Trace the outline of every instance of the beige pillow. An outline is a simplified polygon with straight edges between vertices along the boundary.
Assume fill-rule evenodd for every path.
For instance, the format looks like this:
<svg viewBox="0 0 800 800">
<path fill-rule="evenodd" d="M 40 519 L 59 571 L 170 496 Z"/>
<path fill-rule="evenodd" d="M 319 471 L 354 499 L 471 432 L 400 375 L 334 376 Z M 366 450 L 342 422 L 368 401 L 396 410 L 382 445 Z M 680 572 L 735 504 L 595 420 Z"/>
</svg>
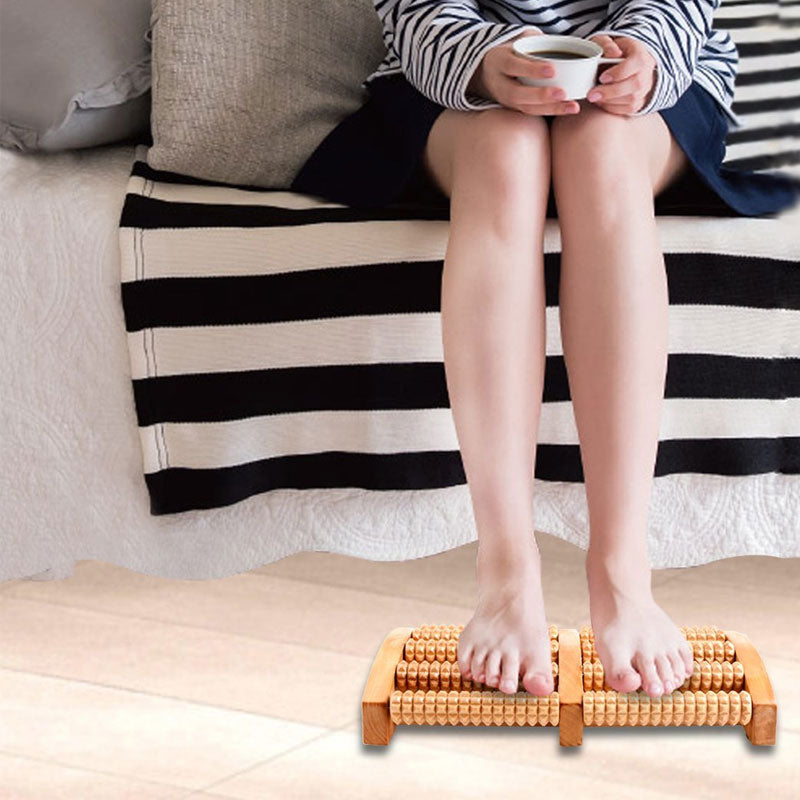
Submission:
<svg viewBox="0 0 800 800">
<path fill-rule="evenodd" d="M 154 0 L 152 15 L 152 98 L 151 121 L 153 142 L 147 157 L 151 167 L 220 182 L 288 189 L 296 173 L 318 145 L 343 117 L 355 111 L 367 97 L 361 83 L 380 63 L 386 52 L 382 37 L 382 27 L 371 0 Z"/>
<path fill-rule="evenodd" d="M 53 151 L 89 147 L 120 141 L 143 133 L 149 130 L 151 66 L 147 28 L 151 13 L 151 0 L 133 0 L 111 3 L 106 0 L 73 0 L 58 2 L 51 0 L 0 0 L 0 145 L 26 152 Z"/>
</svg>

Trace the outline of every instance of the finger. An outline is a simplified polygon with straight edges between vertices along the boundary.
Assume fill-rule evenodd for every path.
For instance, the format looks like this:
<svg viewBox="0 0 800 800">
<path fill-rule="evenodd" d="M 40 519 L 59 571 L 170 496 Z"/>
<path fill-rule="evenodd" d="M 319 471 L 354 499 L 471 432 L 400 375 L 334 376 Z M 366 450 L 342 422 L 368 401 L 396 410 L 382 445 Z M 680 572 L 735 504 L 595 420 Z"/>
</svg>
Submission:
<svg viewBox="0 0 800 800">
<path fill-rule="evenodd" d="M 587 97 L 592 102 L 617 102 L 627 96 L 634 95 L 641 90 L 642 86 L 641 76 L 638 72 L 621 81 L 596 86 L 589 90 Z M 591 99 L 596 97 L 596 100 Z"/>
<path fill-rule="evenodd" d="M 515 106 L 523 104 L 536 104 L 558 102 L 566 99 L 566 94 L 562 87 L 554 86 L 531 86 L 521 83 L 513 78 L 502 78 L 497 97 L 501 103 Z"/>
<path fill-rule="evenodd" d="M 580 112 L 580 105 L 575 101 L 565 101 L 553 103 L 526 104 L 516 107 L 520 112 L 532 115 L 556 115 L 576 113 Z"/>
<path fill-rule="evenodd" d="M 518 39 L 536 35 L 544 35 L 542 30 L 535 26 L 526 26 L 519 34 L 515 36 L 506 43 L 515 41 Z"/>
<path fill-rule="evenodd" d="M 620 83 L 638 74 L 647 71 L 644 65 L 636 56 L 627 57 L 618 64 L 607 66 L 601 73 L 598 80 L 604 85 Z"/>
<path fill-rule="evenodd" d="M 590 104 L 610 113 L 625 115 L 633 114 L 640 104 L 640 103 L 635 97 L 631 96 L 614 102 L 605 102 L 601 103 L 593 102 Z"/>
<path fill-rule="evenodd" d="M 633 112 L 628 106 L 614 106 L 605 105 L 598 107 L 602 110 L 607 113 L 622 116 L 631 116 Z"/>
<path fill-rule="evenodd" d="M 600 83 L 596 86 L 589 90 L 589 95 L 593 92 L 599 92 L 601 100 L 615 100 L 628 94 L 633 94 L 643 89 L 648 80 L 643 70 L 638 70 L 625 77 L 618 80 L 610 81 L 606 78 L 604 80 L 605 72 L 600 77 Z"/>
<path fill-rule="evenodd" d="M 511 77 L 521 76 L 539 79 L 551 77 L 555 76 L 555 70 L 552 62 L 544 59 L 535 59 L 520 55 L 513 51 L 508 51 L 505 57 L 500 64 L 500 69 L 501 73 Z"/>
<path fill-rule="evenodd" d="M 601 34 L 588 39 L 600 45 L 603 49 L 603 55 L 606 57 L 619 57 L 622 53 L 622 51 L 618 44 L 607 34 Z"/>
<path fill-rule="evenodd" d="M 637 107 L 634 103 L 620 103 L 610 104 L 606 103 L 601 105 L 597 104 L 592 104 L 594 105 L 606 112 L 623 116 L 629 116 L 633 114 Z"/>
<path fill-rule="evenodd" d="M 617 108 L 638 106 L 636 105 L 640 103 L 640 96 L 636 94 L 631 94 L 605 101 L 588 101 L 593 105 L 603 107 Z"/>
<path fill-rule="evenodd" d="M 635 97 L 631 97 L 617 102 L 601 104 L 603 108 L 617 110 L 615 111 L 626 110 L 630 113 L 636 108 L 637 108 L 639 103 Z"/>
</svg>

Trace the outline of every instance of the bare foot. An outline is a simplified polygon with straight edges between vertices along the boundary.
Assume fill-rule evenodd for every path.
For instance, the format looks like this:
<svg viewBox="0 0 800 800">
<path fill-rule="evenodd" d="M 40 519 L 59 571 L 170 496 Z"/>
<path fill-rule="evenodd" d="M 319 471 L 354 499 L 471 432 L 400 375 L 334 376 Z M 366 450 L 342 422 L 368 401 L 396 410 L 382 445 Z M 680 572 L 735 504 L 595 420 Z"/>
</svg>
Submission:
<svg viewBox="0 0 800 800">
<path fill-rule="evenodd" d="M 533 537 L 529 543 L 500 550 L 497 546 L 479 548 L 477 562 L 478 600 L 475 613 L 459 635 L 458 663 L 462 675 L 510 694 L 518 691 L 519 677 L 523 675 L 522 684 L 530 694 L 549 695 L 554 689 L 549 632 L 546 621 L 541 584 L 540 557 Z"/>
<path fill-rule="evenodd" d="M 590 600 L 590 613 L 595 645 L 608 685 L 619 692 L 633 692 L 641 687 L 651 697 L 668 694 L 681 685 L 693 672 L 693 651 L 682 633 L 654 600 L 650 589 L 650 565 L 598 556 L 590 551 L 585 562 Z"/>
</svg>

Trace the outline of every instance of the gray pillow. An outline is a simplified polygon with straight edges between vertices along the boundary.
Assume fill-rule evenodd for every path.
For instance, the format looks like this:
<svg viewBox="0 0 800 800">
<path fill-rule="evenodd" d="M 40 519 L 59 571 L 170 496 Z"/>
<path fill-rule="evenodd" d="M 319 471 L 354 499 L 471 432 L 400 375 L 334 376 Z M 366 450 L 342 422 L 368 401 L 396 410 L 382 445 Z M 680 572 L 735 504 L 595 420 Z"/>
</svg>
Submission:
<svg viewBox="0 0 800 800">
<path fill-rule="evenodd" d="M 150 110 L 150 43 L 147 37 L 151 8 L 150 0 L 58 0 L 0 0 L 0 144 L 25 151 L 48 151 L 92 146 L 124 139 L 148 130 Z"/>
<path fill-rule="evenodd" d="M 297 171 L 324 137 L 346 115 L 356 110 L 364 102 L 365 90 L 359 85 L 378 65 L 386 53 L 380 22 L 371 0 L 154 0 L 152 19 L 153 68 L 152 139 L 147 158 L 150 167 L 221 182 L 288 189 Z"/>
</svg>

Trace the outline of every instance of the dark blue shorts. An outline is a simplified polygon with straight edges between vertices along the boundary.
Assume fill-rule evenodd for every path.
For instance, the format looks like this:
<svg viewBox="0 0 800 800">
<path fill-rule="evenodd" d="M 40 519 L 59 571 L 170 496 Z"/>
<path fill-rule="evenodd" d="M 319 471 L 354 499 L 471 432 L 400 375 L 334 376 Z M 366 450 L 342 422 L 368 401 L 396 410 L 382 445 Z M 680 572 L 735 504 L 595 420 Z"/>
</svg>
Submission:
<svg viewBox="0 0 800 800">
<path fill-rule="evenodd" d="M 299 171 L 291 186 L 292 190 L 318 196 L 355 207 L 366 208 L 398 204 L 449 206 L 449 199 L 430 178 L 421 159 L 430 129 L 443 107 L 419 92 L 401 73 L 375 79 L 368 87 L 368 97 L 359 109 L 342 119 L 318 146 Z M 655 198 L 655 213 L 726 216 L 757 216 L 776 213 L 800 201 L 800 182 L 786 175 L 723 168 L 728 119 L 714 98 L 694 81 L 674 106 L 659 111 L 692 166 Z M 547 217 L 558 217 L 551 184 Z M 554 117 L 547 115 L 548 126 Z"/>
</svg>

